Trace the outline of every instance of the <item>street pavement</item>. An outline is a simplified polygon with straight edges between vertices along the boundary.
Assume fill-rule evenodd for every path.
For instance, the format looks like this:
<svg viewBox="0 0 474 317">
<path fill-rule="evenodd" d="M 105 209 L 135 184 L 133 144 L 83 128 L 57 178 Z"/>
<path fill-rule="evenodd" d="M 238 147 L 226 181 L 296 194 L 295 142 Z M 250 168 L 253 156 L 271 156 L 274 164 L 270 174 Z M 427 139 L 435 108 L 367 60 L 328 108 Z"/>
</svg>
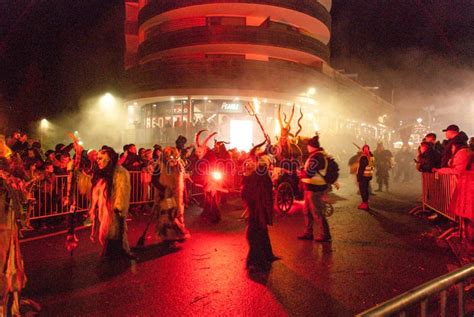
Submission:
<svg viewBox="0 0 474 317">
<path fill-rule="evenodd" d="M 353 179 L 342 179 L 342 188 L 333 195 L 335 212 L 329 219 L 333 242 L 323 244 L 295 239 L 305 228 L 301 203 L 297 202 L 289 215 L 276 215 L 273 226 L 269 230 L 274 252 L 281 260 L 275 261 L 269 274 L 249 275 L 245 268 L 247 246 L 245 238 L 245 222 L 241 219 L 242 207 L 238 198 L 229 199 L 222 222 L 216 225 L 205 223 L 199 218 L 200 208 L 193 206 L 186 211 L 186 221 L 193 237 L 171 253 L 156 243 L 151 230 L 144 248 L 134 250 L 139 258 L 137 262 L 119 261 L 105 261 L 99 257 L 100 247 L 91 243 L 88 238 L 89 230 L 79 230 L 79 247 L 72 257 L 65 251 L 65 235 L 27 242 L 21 245 L 29 280 L 25 292 L 26 296 L 38 301 L 44 307 L 40 315 L 49 316 L 268 316 L 351 316 L 460 266 L 447 245 L 435 239 L 440 230 L 424 218 L 409 215 L 408 211 L 418 204 L 420 193 L 419 183 L 392 185 L 392 193 L 379 193 L 371 199 L 371 212 L 356 209 L 359 200 Z M 134 245 L 143 231 L 147 218 L 143 216 L 128 222 L 130 244 Z"/>
</svg>

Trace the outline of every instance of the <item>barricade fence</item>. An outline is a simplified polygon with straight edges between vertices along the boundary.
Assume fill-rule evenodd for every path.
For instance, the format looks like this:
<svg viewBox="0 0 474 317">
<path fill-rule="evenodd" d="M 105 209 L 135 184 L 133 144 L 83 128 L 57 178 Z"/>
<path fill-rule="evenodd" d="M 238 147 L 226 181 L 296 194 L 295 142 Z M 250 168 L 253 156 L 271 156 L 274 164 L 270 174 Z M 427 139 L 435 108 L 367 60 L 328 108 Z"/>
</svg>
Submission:
<svg viewBox="0 0 474 317">
<path fill-rule="evenodd" d="M 468 284 L 470 279 L 474 276 L 474 265 L 472 263 L 461 268 L 444 275 L 417 287 L 361 313 L 355 316 L 359 317 L 392 316 L 407 316 L 410 310 L 417 306 L 420 308 L 415 312 L 417 316 L 423 317 L 432 315 L 439 316 L 452 316 L 455 312 L 448 310 L 448 292 L 452 286 L 457 285 L 457 316 L 463 317 L 466 316 L 466 309 L 465 305 L 466 299 L 464 287 Z M 429 302 L 434 297 L 439 297 L 439 304 L 435 313 L 428 310 Z"/>
<path fill-rule="evenodd" d="M 453 210 L 450 206 L 454 192 L 455 192 L 458 179 L 458 175 L 450 174 L 422 173 L 422 197 L 423 211 L 427 207 L 451 220 L 456 221 L 456 216 Z"/>
<path fill-rule="evenodd" d="M 27 217 L 28 221 L 46 218 L 66 215 L 74 212 L 67 203 L 67 175 L 58 175 L 35 182 L 31 187 L 28 194 L 28 203 L 26 207 Z M 151 174 L 146 172 L 136 171 L 130 172 L 131 191 L 130 204 L 135 205 L 149 203 L 153 202 L 155 189 L 151 182 Z M 90 192 L 82 194 L 77 186 L 75 186 L 73 195 L 76 212 L 83 212 L 88 210 L 90 203 Z"/>
<path fill-rule="evenodd" d="M 28 202 L 25 208 L 27 221 L 67 215 L 74 212 L 67 203 L 67 175 L 56 175 L 48 178 L 36 181 L 30 188 L 28 196 Z M 131 194 L 130 199 L 130 205 L 133 206 L 144 204 L 150 204 L 154 202 L 155 188 L 152 183 L 152 174 L 144 171 L 130 171 Z M 73 196 L 75 203 L 76 212 L 83 212 L 89 210 L 91 192 L 81 193 L 78 186 L 74 186 L 74 191 Z M 187 186 L 188 191 L 186 194 L 187 200 L 194 200 L 198 197 L 203 196 L 203 190 L 201 186 L 188 181 Z M 239 191 L 234 188 L 239 181 L 235 180 L 230 185 L 234 191 Z"/>
</svg>

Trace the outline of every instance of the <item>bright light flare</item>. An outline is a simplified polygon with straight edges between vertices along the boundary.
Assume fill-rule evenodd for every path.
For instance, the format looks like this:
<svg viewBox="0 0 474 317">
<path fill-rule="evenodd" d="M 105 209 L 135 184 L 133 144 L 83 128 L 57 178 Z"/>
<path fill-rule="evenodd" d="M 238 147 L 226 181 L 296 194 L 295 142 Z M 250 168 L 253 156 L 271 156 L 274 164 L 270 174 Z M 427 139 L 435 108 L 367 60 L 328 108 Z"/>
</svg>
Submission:
<svg viewBox="0 0 474 317">
<path fill-rule="evenodd" d="M 260 102 L 258 98 L 253 98 L 254 109 L 257 114 L 260 112 Z"/>
<path fill-rule="evenodd" d="M 315 132 L 319 132 L 320 130 L 320 126 L 315 122 L 313 122 L 313 128 Z"/>
<path fill-rule="evenodd" d="M 219 181 L 223 179 L 223 175 L 222 172 L 218 171 L 212 171 L 211 174 L 212 179 L 216 180 L 214 181 Z"/>
<path fill-rule="evenodd" d="M 309 88 L 307 94 L 310 95 L 314 95 L 316 93 L 316 89 L 314 87 L 310 87 L 312 88 Z"/>
<path fill-rule="evenodd" d="M 230 120 L 230 146 L 242 151 L 247 151 L 252 148 L 253 134 L 253 122 L 249 120 Z"/>
<path fill-rule="evenodd" d="M 420 125 L 423 120 L 422 118 L 417 118 L 416 122 L 417 121 Z"/>
<path fill-rule="evenodd" d="M 44 119 L 41 120 L 40 125 L 41 129 L 47 129 L 49 126 L 49 122 L 48 120 L 44 118 Z"/>
<path fill-rule="evenodd" d="M 107 93 L 101 97 L 100 100 L 100 105 L 101 109 L 105 112 L 111 111 L 115 103 L 115 98 L 109 93 Z"/>
</svg>

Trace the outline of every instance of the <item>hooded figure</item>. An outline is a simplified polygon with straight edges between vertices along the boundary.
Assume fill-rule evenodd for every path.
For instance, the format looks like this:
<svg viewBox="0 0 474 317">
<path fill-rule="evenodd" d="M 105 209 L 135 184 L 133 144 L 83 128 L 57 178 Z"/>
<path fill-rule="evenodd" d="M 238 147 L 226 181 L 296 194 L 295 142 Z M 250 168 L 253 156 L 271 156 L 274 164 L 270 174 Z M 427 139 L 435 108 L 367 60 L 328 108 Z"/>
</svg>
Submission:
<svg viewBox="0 0 474 317">
<path fill-rule="evenodd" d="M 118 159 L 118 155 L 111 147 L 104 147 L 99 152 L 97 158 L 97 164 L 94 168 L 92 180 L 92 198 L 90 212 L 90 216 L 93 224 L 92 229 L 91 240 L 95 241 L 97 237 L 103 248 L 102 256 L 125 256 L 129 258 L 133 258 L 130 249 L 127 236 L 127 228 L 125 220 L 128 214 L 131 189 L 130 178 L 129 172 L 117 164 Z"/>
<path fill-rule="evenodd" d="M 272 262 L 279 259 L 273 254 L 267 226 L 272 225 L 273 203 L 273 184 L 268 172 L 269 162 L 265 155 L 255 155 L 255 146 L 250 155 L 250 159 L 247 163 L 247 172 L 243 179 L 241 196 L 246 206 L 246 212 L 247 224 L 246 235 L 249 247 L 246 263 L 246 267 L 250 272 L 265 271 L 269 269 Z"/>
</svg>

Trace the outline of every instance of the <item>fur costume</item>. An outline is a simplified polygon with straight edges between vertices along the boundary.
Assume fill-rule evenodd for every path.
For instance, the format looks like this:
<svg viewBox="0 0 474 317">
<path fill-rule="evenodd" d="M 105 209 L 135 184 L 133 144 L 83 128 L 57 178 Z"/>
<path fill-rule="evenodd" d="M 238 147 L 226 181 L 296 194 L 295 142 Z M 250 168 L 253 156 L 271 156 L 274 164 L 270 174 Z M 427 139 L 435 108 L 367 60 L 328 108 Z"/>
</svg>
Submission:
<svg viewBox="0 0 474 317">
<path fill-rule="evenodd" d="M 272 224 L 273 202 L 273 186 L 266 164 L 263 160 L 256 168 L 256 170 L 248 176 L 244 176 L 242 186 L 241 196 L 246 205 L 247 215 L 246 214 L 247 222 L 246 235 L 249 247 L 249 251 L 247 256 L 246 265 L 247 269 L 267 270 L 272 262 L 277 259 L 273 253 L 269 236 L 267 226 Z"/>
<path fill-rule="evenodd" d="M 20 250 L 18 233 L 17 220 L 20 216 L 22 205 L 26 197 L 21 185 L 21 181 L 9 175 L 4 175 L 2 170 L 2 179 L 0 179 L 0 282 L 0 297 L 2 301 L 0 308 L 0 316 L 20 315 L 20 293 L 26 284 L 27 280 L 24 269 L 23 259 Z M 2 165 L 7 164 L 6 158 L 2 157 Z"/>
<path fill-rule="evenodd" d="M 159 173 L 158 189 L 155 193 L 154 199 L 154 203 L 152 211 L 157 219 L 155 229 L 157 235 L 164 241 L 178 241 L 183 240 L 189 237 L 189 233 L 185 227 L 184 220 L 184 167 L 179 159 L 179 152 L 176 148 L 166 147 L 163 153 L 163 159 L 157 172 Z"/>
<path fill-rule="evenodd" d="M 93 224 L 91 239 L 95 241 L 95 237 L 98 233 L 99 242 L 107 249 L 107 241 L 116 240 L 121 240 L 121 245 L 124 251 L 128 253 L 130 249 L 127 236 L 127 228 L 125 220 L 128 214 L 131 189 L 131 185 L 129 172 L 121 166 L 116 166 L 113 174 L 113 178 L 111 195 L 111 199 L 108 199 L 108 195 L 107 184 L 104 180 L 100 180 L 92 189 L 92 199 L 90 213 L 91 220 Z M 100 223 L 99 227 L 96 226 Z"/>
</svg>

